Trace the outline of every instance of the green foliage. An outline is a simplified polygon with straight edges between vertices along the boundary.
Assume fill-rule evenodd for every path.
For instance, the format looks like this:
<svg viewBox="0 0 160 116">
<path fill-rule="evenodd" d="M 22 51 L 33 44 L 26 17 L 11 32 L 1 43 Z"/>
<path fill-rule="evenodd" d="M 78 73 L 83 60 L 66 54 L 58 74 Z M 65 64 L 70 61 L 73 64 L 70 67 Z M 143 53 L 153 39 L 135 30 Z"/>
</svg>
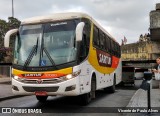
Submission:
<svg viewBox="0 0 160 116">
<path fill-rule="evenodd" d="M 17 19 L 12 17 L 9 17 L 8 20 L 8 24 L 9 30 L 17 28 L 19 28 L 21 22 Z M 15 36 L 12 36 L 10 40 L 10 48 L 13 48 L 14 46 Z"/>
<path fill-rule="evenodd" d="M 4 37 L 7 31 L 11 30 L 12 29 L 18 28 L 19 27 L 21 22 L 16 18 L 12 17 L 8 17 L 8 22 L 2 19 L 0 19 L 0 48 L 3 48 L 4 46 Z M 15 37 L 14 35 L 10 40 L 10 48 L 13 49 L 14 45 Z M 2 55 L 2 50 L 0 50 L 1 54 L 0 55 L 1 59 L 0 57 L 0 63 L 5 56 L 4 53 Z"/>
<path fill-rule="evenodd" d="M 20 21 L 16 18 L 12 17 L 8 17 L 8 22 L 2 19 L 0 19 L 0 48 L 4 47 L 3 46 L 4 41 L 4 37 L 7 31 L 9 31 L 11 29 L 18 28 L 20 25 Z M 13 43 L 12 40 L 11 43 Z M 11 46 L 13 46 L 12 44 Z"/>
<path fill-rule="evenodd" d="M 16 18 L 12 17 L 8 17 L 8 25 L 9 29 L 19 28 L 17 27 L 19 27 L 21 22 Z"/>
<path fill-rule="evenodd" d="M 4 20 L 0 19 L 0 49 L 2 47 L 3 43 L 3 39 L 5 35 L 5 33 L 9 30 L 8 26 L 9 27 L 7 22 Z"/>
</svg>

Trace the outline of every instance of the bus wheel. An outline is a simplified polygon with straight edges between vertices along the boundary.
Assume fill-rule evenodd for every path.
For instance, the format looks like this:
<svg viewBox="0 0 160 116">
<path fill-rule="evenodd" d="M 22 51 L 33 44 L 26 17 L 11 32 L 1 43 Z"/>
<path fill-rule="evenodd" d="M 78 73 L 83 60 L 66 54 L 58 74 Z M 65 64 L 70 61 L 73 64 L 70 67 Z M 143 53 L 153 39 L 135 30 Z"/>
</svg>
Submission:
<svg viewBox="0 0 160 116">
<path fill-rule="evenodd" d="M 115 91 L 116 82 L 116 78 L 114 76 L 113 85 L 114 86 L 109 87 L 109 91 L 110 93 L 114 93 Z"/>
<path fill-rule="evenodd" d="M 94 99 L 95 97 L 96 85 L 96 78 L 93 77 L 92 81 L 91 82 L 91 98 Z"/>
<path fill-rule="evenodd" d="M 46 101 L 48 96 L 36 96 L 37 100 L 40 102 L 45 102 Z"/>
<path fill-rule="evenodd" d="M 115 91 L 116 80 L 114 76 L 113 85 L 111 86 L 103 89 L 107 92 L 112 93 L 116 92 Z"/>
<path fill-rule="evenodd" d="M 119 85 L 123 87 L 125 84 L 122 80 Z"/>
<path fill-rule="evenodd" d="M 91 99 L 91 92 L 81 95 L 81 103 L 82 105 L 86 105 L 90 103 Z"/>
<path fill-rule="evenodd" d="M 91 101 L 91 99 L 95 98 L 96 85 L 96 81 L 94 77 L 91 82 L 91 91 L 88 93 L 81 95 L 82 103 L 81 101 L 82 105 L 86 105 L 90 103 Z"/>
</svg>

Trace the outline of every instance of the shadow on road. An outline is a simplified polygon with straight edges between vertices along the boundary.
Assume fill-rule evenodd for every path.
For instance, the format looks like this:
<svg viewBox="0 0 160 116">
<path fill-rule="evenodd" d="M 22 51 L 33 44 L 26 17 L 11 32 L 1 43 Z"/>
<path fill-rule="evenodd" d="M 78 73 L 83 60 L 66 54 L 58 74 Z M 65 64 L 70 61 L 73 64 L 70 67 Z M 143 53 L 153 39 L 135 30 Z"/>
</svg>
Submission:
<svg viewBox="0 0 160 116">
<path fill-rule="evenodd" d="M 75 113 L 79 112 L 83 113 L 96 112 L 102 113 L 105 112 L 104 109 L 105 108 L 106 111 L 108 108 L 107 106 L 107 108 L 103 107 L 102 107 L 97 106 L 96 108 L 95 104 L 103 99 L 106 100 L 105 98 L 110 98 L 117 95 L 121 96 L 119 95 L 122 95 L 118 92 L 121 90 L 135 90 L 139 89 L 140 83 L 141 83 L 139 80 L 137 85 L 137 81 L 135 85 L 136 86 L 125 85 L 127 86 L 116 86 L 116 92 L 112 94 L 108 93 L 102 89 L 103 90 L 100 90 L 96 91 L 96 98 L 92 100 L 90 104 L 86 106 L 82 106 L 81 104 L 81 100 L 79 96 L 69 97 L 49 97 L 47 101 L 45 103 L 41 103 L 37 101 L 37 103 L 35 107 L 40 108 L 48 111 L 45 112 L 64 112 L 62 113 L 71 112 Z M 124 94 L 123 92 L 122 96 Z M 113 106 L 110 107 L 113 108 Z M 127 97 L 126 99 L 128 99 Z M 105 100 L 104 102 L 106 102 Z M 124 100 L 124 97 L 123 98 Z"/>
<path fill-rule="evenodd" d="M 50 96 L 45 103 L 43 103 L 37 102 L 37 107 L 49 107 L 47 106 L 52 107 L 50 106 L 54 107 L 58 107 L 56 106 L 61 107 L 61 106 L 63 107 L 67 107 L 69 106 L 74 107 L 78 106 L 76 107 L 82 107 L 80 106 L 85 107 L 87 107 L 82 105 L 81 104 L 81 100 L 80 96 L 69 96 L 65 97 L 67 96 L 63 97 L 65 96 L 61 97 L 54 97 Z M 111 94 L 109 93 L 108 93 L 102 90 L 98 90 L 97 92 L 96 90 L 96 98 L 91 101 L 90 105 L 94 103 L 95 102 L 96 102 L 100 99 L 102 99 L 108 96 L 109 95 Z"/>
<path fill-rule="evenodd" d="M 34 107 L 42 109 L 43 112 L 49 112 L 53 113 L 51 112 L 58 113 L 106 113 L 113 112 L 110 110 L 114 107 L 107 108 L 109 107 L 101 107 L 93 105 L 94 104 L 106 97 L 107 97 L 112 94 L 108 93 L 106 93 L 106 92 L 102 90 L 98 90 L 96 93 L 96 98 L 92 100 L 90 104 L 85 106 L 81 105 L 81 98 L 79 96 L 69 97 L 49 97 L 47 101 L 45 103 L 41 103 L 37 101 L 36 107 L 35 105 Z M 117 92 L 116 90 L 115 94 Z"/>
</svg>

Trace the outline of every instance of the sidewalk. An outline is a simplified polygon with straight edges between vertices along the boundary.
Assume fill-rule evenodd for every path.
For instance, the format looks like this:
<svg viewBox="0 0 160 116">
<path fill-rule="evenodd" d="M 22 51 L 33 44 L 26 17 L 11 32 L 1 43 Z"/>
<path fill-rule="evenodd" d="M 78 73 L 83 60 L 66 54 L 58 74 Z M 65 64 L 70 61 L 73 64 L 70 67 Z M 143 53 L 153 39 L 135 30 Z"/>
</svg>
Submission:
<svg viewBox="0 0 160 116">
<path fill-rule="evenodd" d="M 11 78 L 9 77 L 1 77 L 0 80 L 0 84 L 4 84 L 11 83 Z"/>
<path fill-rule="evenodd" d="M 136 116 L 134 115 L 139 116 L 159 116 L 160 114 L 160 89 L 151 89 L 151 109 L 154 110 L 158 111 L 158 113 L 153 111 L 153 112 L 149 114 L 145 111 L 144 112 L 128 113 L 124 113 L 125 116 Z M 147 91 L 140 89 L 138 89 L 132 97 L 129 103 L 126 107 L 135 109 L 135 110 L 139 109 L 143 109 L 141 111 L 148 108 L 147 93 Z"/>
<path fill-rule="evenodd" d="M 127 106 L 128 107 L 147 107 L 147 91 L 140 89 L 138 89 L 132 98 Z M 151 89 L 151 107 L 160 107 L 160 89 Z"/>
</svg>

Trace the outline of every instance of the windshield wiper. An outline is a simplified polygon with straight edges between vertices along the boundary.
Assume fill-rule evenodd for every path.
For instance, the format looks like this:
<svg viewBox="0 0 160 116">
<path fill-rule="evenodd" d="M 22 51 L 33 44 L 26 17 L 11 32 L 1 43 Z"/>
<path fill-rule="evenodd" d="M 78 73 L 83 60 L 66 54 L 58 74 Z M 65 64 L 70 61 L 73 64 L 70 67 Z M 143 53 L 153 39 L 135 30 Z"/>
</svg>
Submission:
<svg viewBox="0 0 160 116">
<path fill-rule="evenodd" d="M 44 46 L 44 38 L 42 36 L 42 41 L 41 46 L 40 55 L 39 66 L 41 66 L 42 56 L 43 58 L 43 52 L 45 52 L 45 53 L 52 64 L 57 70 L 58 68 L 57 69 L 56 65 L 54 61 L 47 50 Z"/>
<path fill-rule="evenodd" d="M 24 69 L 29 65 L 35 53 L 35 56 L 37 54 L 38 44 L 39 38 L 37 36 L 37 41 L 36 45 L 34 45 L 25 63 L 24 64 Z"/>
<path fill-rule="evenodd" d="M 53 66 L 55 66 L 56 69 L 58 69 L 56 66 L 56 65 L 52 58 L 45 47 L 43 49 L 47 56 L 51 62 Z"/>
<path fill-rule="evenodd" d="M 37 37 L 37 42 L 36 46 L 35 50 L 36 48 L 35 54 L 36 56 L 38 47 L 39 37 Z"/>
</svg>

